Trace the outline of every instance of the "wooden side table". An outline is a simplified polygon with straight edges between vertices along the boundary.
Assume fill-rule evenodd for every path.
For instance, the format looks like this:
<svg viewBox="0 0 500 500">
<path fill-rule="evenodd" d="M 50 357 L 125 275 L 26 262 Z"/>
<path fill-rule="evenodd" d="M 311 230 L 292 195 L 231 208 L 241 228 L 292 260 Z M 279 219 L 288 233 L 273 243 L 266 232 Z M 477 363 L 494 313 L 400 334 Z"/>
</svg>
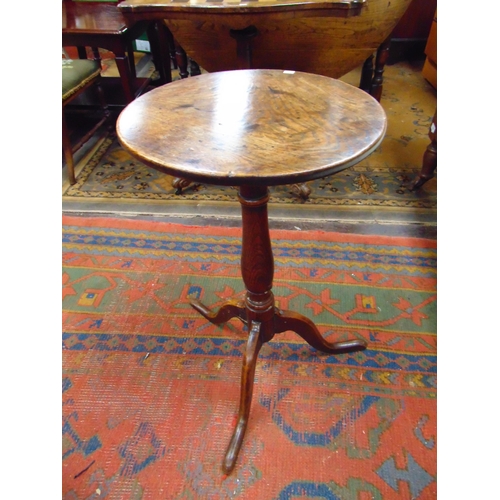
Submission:
<svg viewBox="0 0 500 500">
<path fill-rule="evenodd" d="M 334 342 L 326 341 L 310 319 L 296 312 L 279 310 L 276 306 L 272 288 L 274 264 L 267 214 L 268 186 L 303 182 L 335 173 L 354 165 L 374 151 L 383 139 L 386 128 L 386 116 L 380 104 L 365 92 L 340 81 L 317 75 L 276 70 L 236 70 L 199 76 L 174 82 L 143 95 L 125 108 L 117 121 L 117 133 L 122 146 L 140 161 L 162 172 L 210 184 L 238 186 L 242 215 L 242 241 L 241 270 L 246 289 L 245 300 L 229 300 L 215 312 L 194 299 L 190 304 L 208 320 L 217 325 L 236 317 L 246 324 L 250 333 L 243 360 L 239 417 L 222 465 L 225 474 L 232 471 L 243 440 L 249 416 L 257 358 L 261 346 L 275 335 L 288 330 L 294 331 L 314 348 L 327 353 L 341 353 L 364 349 L 367 344 L 363 339 Z"/>
</svg>

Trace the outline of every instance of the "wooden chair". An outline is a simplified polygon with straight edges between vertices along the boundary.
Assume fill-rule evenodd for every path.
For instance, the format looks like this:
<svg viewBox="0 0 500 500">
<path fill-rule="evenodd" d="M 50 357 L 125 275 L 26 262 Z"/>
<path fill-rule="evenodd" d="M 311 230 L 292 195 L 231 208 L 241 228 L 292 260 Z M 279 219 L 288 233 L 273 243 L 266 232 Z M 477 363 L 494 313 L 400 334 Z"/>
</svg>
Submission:
<svg viewBox="0 0 500 500">
<path fill-rule="evenodd" d="M 101 68 L 99 62 L 92 60 L 82 60 L 62 59 L 62 142 L 64 154 L 68 170 L 68 175 L 71 185 L 76 183 L 73 154 L 82 147 L 108 119 L 110 115 L 100 83 L 101 77 Z M 68 128 L 66 122 L 65 111 L 65 107 L 70 103 L 78 96 L 91 87 L 94 87 L 102 109 L 103 115 L 98 121 L 76 144 L 72 145 Z"/>
<path fill-rule="evenodd" d="M 79 59 L 87 58 L 86 47 L 91 47 L 94 59 L 101 61 L 98 48 L 107 49 L 114 54 L 117 68 L 120 76 L 119 81 L 122 95 L 113 92 L 107 93 L 109 104 L 123 106 L 133 101 L 135 97 L 143 92 L 149 83 L 149 78 L 137 78 L 134 57 L 133 42 L 146 32 L 150 41 L 153 60 L 160 77 L 160 84 L 171 82 L 171 64 L 168 52 L 168 31 L 163 22 L 142 19 L 129 25 L 122 13 L 118 8 L 119 1 L 96 2 L 63 0 L 62 5 L 62 46 L 78 47 Z M 110 84 L 112 78 L 107 78 L 105 83 Z"/>
</svg>

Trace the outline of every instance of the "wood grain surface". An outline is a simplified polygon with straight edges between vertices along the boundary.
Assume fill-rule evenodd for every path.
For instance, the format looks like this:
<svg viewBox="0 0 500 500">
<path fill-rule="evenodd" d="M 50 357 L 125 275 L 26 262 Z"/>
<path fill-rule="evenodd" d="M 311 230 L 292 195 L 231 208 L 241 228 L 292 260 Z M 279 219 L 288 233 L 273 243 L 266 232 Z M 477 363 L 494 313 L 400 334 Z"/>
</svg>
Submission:
<svg viewBox="0 0 500 500">
<path fill-rule="evenodd" d="M 120 4 L 120 9 L 126 13 L 178 12 L 197 12 L 210 14 L 220 11 L 226 14 L 240 13 L 245 12 L 252 11 L 256 12 L 260 11 L 271 12 L 275 11 L 320 10 L 324 11 L 333 10 L 346 12 L 351 11 L 358 12 L 366 0 L 126 0 Z"/>
<path fill-rule="evenodd" d="M 285 0 L 220 0 L 127 0 L 119 4 L 119 8 L 131 22 L 143 19 L 162 19 L 186 53 L 208 72 L 225 71 L 240 68 L 237 57 L 236 42 L 230 35 L 230 30 L 240 30 L 253 25 L 259 33 L 252 41 L 252 69 L 285 69 L 315 73 L 338 78 L 362 64 L 390 34 L 410 4 L 411 0 L 370 0 L 362 2 L 354 0 L 315 0 L 298 2 Z"/>
<path fill-rule="evenodd" d="M 371 153 L 382 141 L 386 128 L 386 116 L 380 104 L 366 93 L 343 82 L 319 75 L 275 70 L 241 70 L 206 74 L 174 82 L 155 89 L 132 102 L 121 114 L 117 123 L 118 138 L 125 149 L 142 162 L 165 173 L 205 183 L 234 186 L 291 184 L 329 175 L 353 165 Z"/>
</svg>

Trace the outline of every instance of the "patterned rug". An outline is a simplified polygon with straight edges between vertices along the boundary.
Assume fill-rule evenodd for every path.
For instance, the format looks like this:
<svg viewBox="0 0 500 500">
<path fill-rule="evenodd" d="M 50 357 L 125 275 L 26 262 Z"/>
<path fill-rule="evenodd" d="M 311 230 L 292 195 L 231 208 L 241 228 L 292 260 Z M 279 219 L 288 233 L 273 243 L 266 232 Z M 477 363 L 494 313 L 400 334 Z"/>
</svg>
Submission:
<svg viewBox="0 0 500 500">
<path fill-rule="evenodd" d="M 236 499 L 287 500 L 299 498 L 354 500 L 430 499 L 436 497 L 436 241 L 305 231 L 272 231 L 275 259 L 274 291 L 280 307 L 307 314 L 329 341 L 357 337 L 368 341 L 367 351 L 333 356 L 318 353 L 291 331 L 278 335 L 261 349 L 257 366 L 250 422 L 235 470 L 229 477 L 221 474 L 221 463 L 237 413 L 242 355 L 247 334 L 237 319 L 217 328 L 190 308 L 188 299 L 195 296 L 211 306 L 244 292 L 239 269 L 240 229 L 197 227 L 109 218 L 63 217 L 63 447 L 63 499 Z"/>
<path fill-rule="evenodd" d="M 436 107 L 436 92 L 422 77 L 419 65 L 413 66 L 408 62 L 386 67 L 382 104 L 388 116 L 388 132 L 382 144 L 375 153 L 357 165 L 341 173 L 308 183 L 313 192 L 306 201 L 297 196 L 291 186 L 271 188 L 270 217 L 284 219 L 379 221 L 406 223 L 436 224 L 437 184 L 434 178 L 416 192 L 409 191 L 409 187 L 420 171 L 423 154 L 429 143 L 428 129 Z M 68 212 L 155 214 L 182 216 L 239 216 L 239 205 L 236 200 L 234 188 L 194 184 L 178 195 L 172 185 L 173 178 L 148 168 L 134 159 L 120 147 L 114 134 L 103 138 L 78 167 L 77 183 L 73 186 L 63 185 L 63 211 Z M 355 85 L 359 82 L 359 71 L 354 71 L 341 79 Z"/>
</svg>

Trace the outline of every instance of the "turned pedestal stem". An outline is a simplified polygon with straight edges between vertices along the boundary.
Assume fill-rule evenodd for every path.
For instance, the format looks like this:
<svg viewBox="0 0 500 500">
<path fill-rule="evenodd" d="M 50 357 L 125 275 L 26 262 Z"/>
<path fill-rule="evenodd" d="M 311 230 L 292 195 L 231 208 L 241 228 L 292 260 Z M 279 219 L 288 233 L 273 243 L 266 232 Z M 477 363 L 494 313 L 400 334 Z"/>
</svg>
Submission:
<svg viewBox="0 0 500 500">
<path fill-rule="evenodd" d="M 269 196 L 267 187 L 257 186 L 240 186 L 239 199 L 242 210 L 242 243 L 241 266 L 242 277 L 247 291 L 245 299 L 248 326 L 257 320 L 261 325 L 261 336 L 264 342 L 269 341 L 274 335 L 274 296 L 272 290 L 272 286 L 274 270 L 274 262 L 268 225 L 267 204 Z"/>
</svg>

